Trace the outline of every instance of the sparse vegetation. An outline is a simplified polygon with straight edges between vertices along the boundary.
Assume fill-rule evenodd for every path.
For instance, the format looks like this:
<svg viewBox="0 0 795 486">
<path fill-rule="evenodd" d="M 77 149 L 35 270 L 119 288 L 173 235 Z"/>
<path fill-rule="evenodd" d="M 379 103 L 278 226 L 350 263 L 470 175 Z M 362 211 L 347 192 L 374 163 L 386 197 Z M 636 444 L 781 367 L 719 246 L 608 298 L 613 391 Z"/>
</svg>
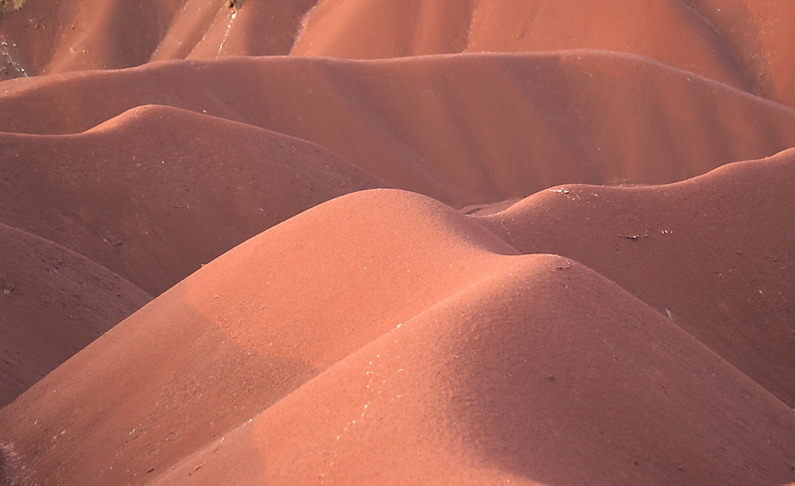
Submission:
<svg viewBox="0 0 795 486">
<path fill-rule="evenodd" d="M 0 0 L 0 9 L 4 12 L 11 10 L 18 10 L 22 8 L 27 0 Z"/>
</svg>

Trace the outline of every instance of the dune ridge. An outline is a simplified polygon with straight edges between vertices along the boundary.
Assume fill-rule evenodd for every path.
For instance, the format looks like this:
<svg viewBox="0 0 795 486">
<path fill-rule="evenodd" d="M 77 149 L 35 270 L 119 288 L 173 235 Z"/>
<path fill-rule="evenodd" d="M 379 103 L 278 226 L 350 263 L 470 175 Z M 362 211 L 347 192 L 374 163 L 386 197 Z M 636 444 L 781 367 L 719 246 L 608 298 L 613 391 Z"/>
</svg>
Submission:
<svg viewBox="0 0 795 486">
<path fill-rule="evenodd" d="M 795 484 L 795 225 L 795 92 L 792 88 L 795 4 L 788 0 L 656 0 L 652 2 L 497 0 L 107 0 L 0 0 L 0 484 L 17 486 L 285 484 L 761 485 Z"/>
<path fill-rule="evenodd" d="M 579 260 L 622 286 L 698 338 L 791 407 L 795 406 L 795 382 L 789 370 L 795 368 L 795 336 L 792 317 L 795 310 L 790 297 L 795 290 L 791 276 L 795 233 L 786 222 L 795 202 L 775 189 L 791 185 L 795 152 L 791 149 L 766 159 L 729 164 L 706 174 L 670 185 L 639 187 L 602 187 L 570 185 L 550 189 L 522 201 L 500 213 L 480 218 L 487 227 L 522 253 L 554 252 Z M 576 225 L 560 225 L 560 221 L 576 222 Z"/>
<path fill-rule="evenodd" d="M 549 3 L 527 0 L 509 3 L 493 1 L 463 1 L 452 5 L 438 1 L 384 1 L 376 8 L 365 0 L 280 0 L 268 2 L 239 2 L 240 8 L 230 8 L 229 3 L 204 0 L 107 2 L 100 6 L 85 2 L 64 3 L 53 1 L 30 2 L 18 11 L 6 12 L 0 30 L 4 56 L 17 59 L 0 71 L 0 79 L 92 69 L 126 68 L 157 60 L 211 58 L 226 56 L 298 55 L 343 58 L 380 58 L 470 52 L 534 52 L 589 48 L 642 55 L 790 105 L 795 98 L 790 86 L 792 62 L 786 47 L 795 30 L 783 20 L 791 16 L 793 7 L 787 0 L 746 1 L 668 0 L 647 4 L 628 4 L 615 0 L 607 0 L 587 5 L 571 0 Z"/>
<path fill-rule="evenodd" d="M 81 253 L 157 295 L 225 251 L 252 236 L 320 202 L 356 190 L 386 185 L 382 182 L 314 144 L 249 126 L 162 106 L 139 106 L 82 134 L 63 136 L 40 136 L 0 134 L 1 151 L 14 156 L 2 158 L 5 190 L 0 191 L 0 221 L 49 239 Z M 99 203 L 101 212 L 88 209 Z"/>
<path fill-rule="evenodd" d="M 717 479 L 728 484 L 764 481 L 773 474 L 787 479 L 786 454 L 790 441 L 785 431 L 792 427 L 790 410 L 671 323 L 607 281 L 566 258 L 531 254 L 512 264 L 512 272 L 488 277 L 368 344 L 223 438 L 216 440 L 153 484 L 209 483 L 235 469 L 242 484 L 289 481 L 300 484 L 363 482 L 446 484 L 452 480 L 460 484 L 541 484 L 612 483 L 619 479 L 637 484 L 658 484 L 661 477 L 692 485 Z M 724 427 L 746 403 L 722 403 L 716 413 L 713 394 L 730 389 L 754 403 L 766 418 L 752 427 L 770 432 L 771 443 L 758 439 L 754 446 L 722 437 L 747 434 L 741 427 L 731 432 Z M 698 402 L 683 413 L 673 397 L 684 395 Z M 603 372 L 621 368 L 622 379 L 603 384 Z M 560 354 L 562 347 L 582 355 L 575 363 Z M 767 457 L 751 466 L 741 460 L 760 453 Z M 588 403 L 585 412 L 567 399 Z M 496 348 L 510 351 L 503 355 L 492 352 Z M 697 444 L 690 439 L 692 433 L 701 437 Z M 737 462 L 726 467 L 727 455 Z"/>
<path fill-rule="evenodd" d="M 0 108 L 12 115 L 0 121 L 0 131 L 27 133 L 60 133 L 84 131 L 140 104 L 166 105 L 246 123 L 317 143 L 393 186 L 426 194 L 458 207 L 526 196 L 552 185 L 576 182 L 599 184 L 672 182 L 700 174 L 724 163 L 765 157 L 794 145 L 795 115 L 791 109 L 637 56 L 593 51 L 573 51 L 564 53 L 440 56 L 364 62 L 292 58 L 236 58 L 213 61 L 175 61 L 119 71 L 96 71 L 43 78 L 0 96 Z M 648 98 L 652 85 L 659 96 Z M 307 110 L 317 114 L 309 118 L 303 115 Z"/>
<path fill-rule="evenodd" d="M 669 319 L 622 288 L 642 297 L 649 290 L 600 276 L 574 259 L 575 251 L 558 246 L 558 257 L 527 245 L 541 233 L 516 215 L 550 196 L 563 200 L 554 212 L 563 212 L 577 192 L 540 194 L 491 217 L 466 216 L 423 196 L 395 190 L 378 189 L 347 195 L 318 206 L 264 232 L 213 261 L 94 342 L 0 412 L 0 425 L 40 482 L 77 483 L 90 476 L 111 484 L 159 476 L 162 484 L 213 483 L 244 464 L 237 481 L 281 480 L 316 481 L 330 458 L 340 456 L 339 480 L 397 480 L 416 474 L 405 467 L 392 476 L 385 464 L 407 464 L 400 444 L 385 441 L 390 431 L 418 448 L 417 474 L 428 474 L 431 464 L 443 465 L 429 481 L 495 482 L 509 477 L 531 483 L 575 483 L 589 477 L 602 484 L 622 473 L 631 482 L 650 483 L 674 475 L 689 485 L 717 476 L 729 484 L 779 481 L 791 474 L 785 461 L 795 423 L 780 391 L 792 389 L 783 374 L 775 387 L 758 378 L 765 370 L 741 343 L 732 349 L 703 337 L 711 322 L 688 306 L 687 296 L 712 284 L 695 279 L 670 302 L 677 316 Z M 729 201 L 759 196 L 741 186 L 764 176 L 782 180 L 795 174 L 791 152 L 765 161 L 731 164 L 713 173 L 672 186 L 598 189 L 621 207 L 640 215 L 672 213 L 657 201 L 645 208 L 631 199 L 639 192 L 664 191 L 681 224 L 690 217 L 683 200 L 699 206 L 694 193 Z M 419 394 L 408 409 L 389 398 L 378 426 L 360 432 L 366 435 L 342 448 L 322 416 L 350 416 L 371 376 L 360 365 L 374 353 L 388 360 L 390 369 L 411 367 L 416 373 L 406 385 L 389 391 Z M 510 393 L 511 385 L 494 379 L 519 366 L 540 374 L 537 382 L 552 387 L 567 376 L 573 387 L 532 407 L 535 386 Z M 546 410 L 560 410 L 562 396 L 576 399 L 570 413 L 585 407 L 589 414 L 553 416 L 541 437 L 518 431 L 507 443 L 497 430 Z M 598 440 L 631 445 L 607 449 L 583 445 L 581 450 L 555 441 L 554 427 L 565 427 L 569 420 L 580 421 Z M 776 357 L 776 340 L 792 333 L 786 302 L 782 312 L 769 314 L 768 327 L 782 333 L 754 344 Z M 66 431 L 43 452 L 34 432 L 37 427 Z M 98 389 L 103 389 L 102 411 L 83 405 L 79 413 L 64 414 Z M 319 415 L 304 415 L 302 401 L 331 393 Z M 766 254 L 768 241 L 752 238 L 743 242 L 747 254 Z M 574 342 L 572 353 L 597 353 L 596 361 L 571 359 L 559 351 Z M 721 287 L 715 297 L 731 303 L 744 288 Z M 778 268 L 762 267 L 759 278 L 782 283 Z M 586 378 L 590 373 L 611 377 L 608 392 Z M 676 250 L 648 260 L 674 267 Z M 639 245 L 647 242 L 620 238 L 608 232 L 610 244 Z M 430 345 L 438 354 L 420 351 L 412 358 L 391 358 Z M 626 420 L 639 425 L 611 428 L 595 424 Z M 699 238 L 678 227 L 672 235 L 692 242 Z M 601 238 L 592 237 L 580 244 L 596 253 Z M 427 433 L 410 430 L 406 421 L 428 425 Z M 491 415 L 493 398 L 510 404 Z M 549 450 L 549 461 L 523 454 Z M 632 250 L 627 249 L 626 272 L 632 274 Z M 75 371 L 90 367 L 96 373 L 86 379 Z M 503 387 L 491 394 L 483 390 L 488 382 Z M 416 328 L 419 337 L 393 341 Z M 574 468 L 572 462 L 588 458 L 588 467 Z M 98 414 L 107 417 L 100 428 L 92 422 Z M 305 236 L 318 232 L 332 237 L 318 240 Z M 721 396 L 721 413 L 715 413 L 715 396 Z M 685 446 L 692 433 L 703 439 Z M 341 383 L 350 383 L 350 392 L 338 391 Z M 452 412 L 476 421 L 448 418 Z M 215 464 L 212 450 L 225 451 Z M 704 256 L 694 253 L 683 267 Z M 462 355 L 461 369 L 449 370 Z M 505 423 L 480 422 L 490 416 Z M 304 242 L 285 253 L 288 243 Z M 132 403 L 126 390 L 138 390 Z M 626 400 L 608 398 L 628 393 Z M 297 458 L 298 450 L 314 451 Z"/>
</svg>

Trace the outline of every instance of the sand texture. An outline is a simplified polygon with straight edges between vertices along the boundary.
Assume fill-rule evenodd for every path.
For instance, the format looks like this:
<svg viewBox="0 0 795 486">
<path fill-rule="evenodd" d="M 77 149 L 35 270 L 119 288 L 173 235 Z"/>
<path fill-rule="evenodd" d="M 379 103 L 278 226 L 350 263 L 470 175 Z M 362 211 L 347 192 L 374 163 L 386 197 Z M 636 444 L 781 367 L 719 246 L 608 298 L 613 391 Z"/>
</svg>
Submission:
<svg viewBox="0 0 795 486">
<path fill-rule="evenodd" d="M 785 0 L 558 0 L 106 0 L 0 2 L 0 486 L 363 485 L 782 485 L 795 484 L 795 3 Z"/>
</svg>

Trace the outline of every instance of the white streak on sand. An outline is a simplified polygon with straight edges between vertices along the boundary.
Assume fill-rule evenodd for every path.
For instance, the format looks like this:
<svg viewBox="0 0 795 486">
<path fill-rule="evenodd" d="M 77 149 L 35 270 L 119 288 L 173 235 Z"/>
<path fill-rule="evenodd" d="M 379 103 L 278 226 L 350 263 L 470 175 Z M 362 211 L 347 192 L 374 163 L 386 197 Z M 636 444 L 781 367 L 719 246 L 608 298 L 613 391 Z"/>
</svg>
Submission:
<svg viewBox="0 0 795 486">
<path fill-rule="evenodd" d="M 216 57 L 220 56 L 221 52 L 224 47 L 227 40 L 232 27 L 233 22 L 236 18 L 238 14 L 238 10 L 234 10 L 231 15 L 231 19 L 228 23 L 227 28 L 222 41 L 219 46 L 219 48 L 217 52 Z"/>
<path fill-rule="evenodd" d="M 0 54 L 7 59 L 10 65 L 11 65 L 20 73 L 25 77 L 29 77 L 25 69 L 17 62 L 12 58 L 11 54 L 8 49 L 8 43 L 3 39 L 0 43 Z"/>
</svg>

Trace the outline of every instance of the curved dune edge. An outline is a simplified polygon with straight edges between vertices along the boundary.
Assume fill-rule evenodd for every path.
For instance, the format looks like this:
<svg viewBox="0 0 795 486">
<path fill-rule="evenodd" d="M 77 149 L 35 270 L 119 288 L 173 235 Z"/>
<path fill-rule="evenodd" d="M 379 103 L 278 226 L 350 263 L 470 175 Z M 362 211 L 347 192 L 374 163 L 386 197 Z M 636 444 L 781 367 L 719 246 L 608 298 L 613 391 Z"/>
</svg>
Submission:
<svg viewBox="0 0 795 486">
<path fill-rule="evenodd" d="M 634 188 L 573 188 L 542 193 L 507 211 L 488 217 L 467 217 L 427 197 L 395 190 L 374 190 L 351 194 L 315 207 L 234 248 L 158 298 L 72 358 L 0 412 L 0 428 L 35 481 L 77 485 L 89 478 L 111 485 L 161 476 L 162 484 L 212 483 L 240 470 L 238 481 L 287 480 L 297 483 L 362 477 L 387 482 L 417 474 L 436 482 L 486 483 L 509 479 L 548 484 L 589 481 L 611 485 L 619 475 L 636 484 L 654 484 L 661 477 L 674 477 L 683 484 L 701 484 L 714 477 L 728 484 L 780 484 L 792 478 L 786 451 L 792 449 L 791 380 L 775 366 L 793 369 L 786 342 L 791 336 L 788 290 L 793 236 L 785 229 L 771 242 L 753 235 L 770 234 L 777 219 L 742 214 L 710 220 L 710 232 L 689 230 L 704 223 L 689 213 L 689 204 L 710 211 L 709 201 L 722 203 L 724 211 L 791 211 L 792 200 L 766 190 L 770 178 L 782 183 L 795 176 L 791 151 L 767 160 L 733 164 L 700 178 L 669 186 Z M 608 225 L 602 234 L 547 233 L 534 208 L 544 208 L 550 221 L 569 221 L 586 189 L 610 199 L 609 211 L 586 208 L 599 226 L 623 209 L 625 226 L 665 216 L 677 224 L 672 234 L 627 239 Z M 746 289 L 762 280 L 767 287 L 782 285 L 782 297 L 769 296 L 765 311 L 754 321 L 725 319 L 726 307 L 695 307 L 690 296 L 701 295 L 741 308 Z M 736 261 L 732 285 L 697 278 L 703 258 L 724 263 L 735 242 L 756 264 L 753 271 Z M 621 256 L 608 280 L 582 265 L 606 248 Z M 763 325 L 767 332 L 721 341 L 709 337 L 739 333 L 750 324 Z M 680 276 L 658 282 L 656 262 Z M 656 294 L 670 299 L 671 319 L 661 312 Z M 45 444 L 41 434 L 52 429 L 64 432 Z M 778 247 L 777 265 L 761 264 Z M 741 232 L 738 220 L 761 225 Z M 564 256 L 518 255 L 554 251 Z M 703 244 L 715 257 L 691 249 Z M 87 405 L 85 396 L 103 396 Z M 766 359 L 747 352 L 758 348 Z"/>
<path fill-rule="evenodd" d="M 664 184 L 693 177 L 728 162 L 761 158 L 795 145 L 795 112 L 789 108 L 638 56 L 597 51 L 571 51 L 535 54 L 479 54 L 372 61 L 350 61 L 313 58 L 235 58 L 212 61 L 180 61 L 156 63 L 129 70 L 83 72 L 37 79 L 0 96 L 0 109 L 10 114 L 0 122 L 0 130 L 29 133 L 82 132 L 138 105 L 167 105 L 241 122 L 317 143 L 393 186 L 429 195 L 456 207 L 522 197 L 554 185 L 575 182 L 597 184 Z"/>
<path fill-rule="evenodd" d="M 499 213 L 478 218 L 483 225 L 522 253 L 554 252 L 580 261 L 622 286 L 702 341 L 790 406 L 795 406 L 795 379 L 789 371 L 795 368 L 795 329 L 792 325 L 794 283 L 792 279 L 795 229 L 786 223 L 795 203 L 793 196 L 775 189 L 795 183 L 795 150 L 788 150 L 767 159 L 729 164 L 704 175 L 672 185 L 622 188 L 569 185 L 552 188 L 522 201 Z"/>
<path fill-rule="evenodd" d="M 685 485 L 795 485 L 795 192 L 795 3 L 791 0 L 656 0 L 652 2 L 554 0 L 109 0 L 103 1 L 0 0 L 0 485 L 366 484 Z"/>
<path fill-rule="evenodd" d="M 376 6 L 364 0 L 333 0 L 320 3 L 307 18 L 306 26 L 291 53 L 296 55 L 367 59 L 465 52 L 532 52 L 589 48 L 638 54 L 715 79 L 725 84 L 753 89 L 732 54 L 708 23 L 681 2 L 665 1 L 647 5 L 630 5 L 616 0 L 587 5 L 574 1 L 563 1 L 545 5 L 541 2 L 516 2 L 510 6 L 499 2 L 460 2 L 454 6 L 442 1 L 419 2 L 388 0 Z"/>
<path fill-rule="evenodd" d="M 54 136 L 0 134 L 0 223 L 28 232 L 32 255 L 42 254 L 41 261 L 19 250 L 24 247 L 13 234 L 7 237 L 0 282 L 9 293 L 2 318 L 3 356 L 0 402 L 5 405 L 58 365 L 129 314 L 212 259 L 246 239 L 318 203 L 351 191 L 387 185 L 312 143 L 241 124 L 162 106 L 138 106 L 83 134 Z M 44 250 L 33 235 L 43 238 L 57 250 Z M 53 259 L 67 249 L 83 256 Z M 126 279 L 115 294 L 110 286 L 118 277 Z M 74 276 L 75 281 L 62 282 L 66 275 Z M 104 267 L 101 272 L 92 268 L 96 262 Z"/>
<path fill-rule="evenodd" d="M 124 279 L 82 256 L 53 243 L 0 223 L 0 255 L 3 265 L 0 281 L 0 333 L 3 337 L 0 358 L 4 364 L 0 370 L 0 406 L 5 406 L 50 371 L 150 300 L 151 296 Z"/>
<path fill-rule="evenodd" d="M 83 254 L 133 282 L 153 295 L 159 294 L 212 259 L 250 237 L 321 202 L 352 191 L 387 185 L 313 143 L 248 126 L 168 107 L 146 106 L 135 108 L 83 134 L 64 136 L 40 136 L 0 134 L 3 151 L 11 155 L 0 162 L 6 177 L 0 183 L 0 221 L 51 240 Z"/>
<path fill-rule="evenodd" d="M 795 7 L 785 0 L 764 1 L 668 0 L 647 4 L 628 4 L 619 0 L 610 0 L 587 4 L 573 0 L 550 3 L 530 0 L 508 3 L 495 1 L 463 1 L 452 5 L 442 0 L 409 1 L 387 0 L 375 5 L 365 0 L 327 0 L 312 11 L 291 53 L 295 55 L 325 56 L 347 58 L 384 58 L 460 52 L 531 52 L 589 48 L 631 53 L 653 58 L 665 64 L 692 72 L 792 105 L 795 95 L 792 89 L 793 69 L 788 47 L 794 31 L 792 19 Z"/>
<path fill-rule="evenodd" d="M 152 484 L 212 484 L 222 478 L 241 484 L 281 483 L 304 484 L 356 482 L 446 484 L 577 484 L 614 484 L 617 477 L 635 484 L 659 484 L 660 478 L 671 478 L 682 484 L 701 484 L 715 480 L 727 484 L 775 484 L 790 477 L 786 452 L 792 443 L 790 431 L 795 427 L 791 411 L 691 337 L 616 286 L 571 260 L 555 256 L 531 255 L 513 258 L 512 272 L 490 276 L 406 322 L 352 354 L 236 430 L 217 439 Z M 715 395 L 732 397 L 716 408 Z"/>
<path fill-rule="evenodd" d="M 588 6 L 573 0 L 548 3 L 527 0 L 510 3 L 490 1 L 463 1 L 452 4 L 437 0 L 384 0 L 376 7 L 364 0 L 281 0 L 249 3 L 238 10 L 229 8 L 227 3 L 209 0 L 109 2 L 101 5 L 45 1 L 29 2 L 19 11 L 6 12 L 0 25 L 0 54 L 9 61 L 0 69 L 0 79 L 91 69 L 124 68 L 164 59 L 213 58 L 228 56 L 303 55 L 348 58 L 379 58 L 467 52 L 533 52 L 587 48 L 625 52 L 654 58 L 661 62 L 792 105 L 794 99 L 792 59 L 788 49 L 793 33 L 793 5 L 786 0 L 747 1 L 703 0 L 667 0 L 649 4 L 628 5 L 620 0 L 608 0 Z"/>
</svg>

